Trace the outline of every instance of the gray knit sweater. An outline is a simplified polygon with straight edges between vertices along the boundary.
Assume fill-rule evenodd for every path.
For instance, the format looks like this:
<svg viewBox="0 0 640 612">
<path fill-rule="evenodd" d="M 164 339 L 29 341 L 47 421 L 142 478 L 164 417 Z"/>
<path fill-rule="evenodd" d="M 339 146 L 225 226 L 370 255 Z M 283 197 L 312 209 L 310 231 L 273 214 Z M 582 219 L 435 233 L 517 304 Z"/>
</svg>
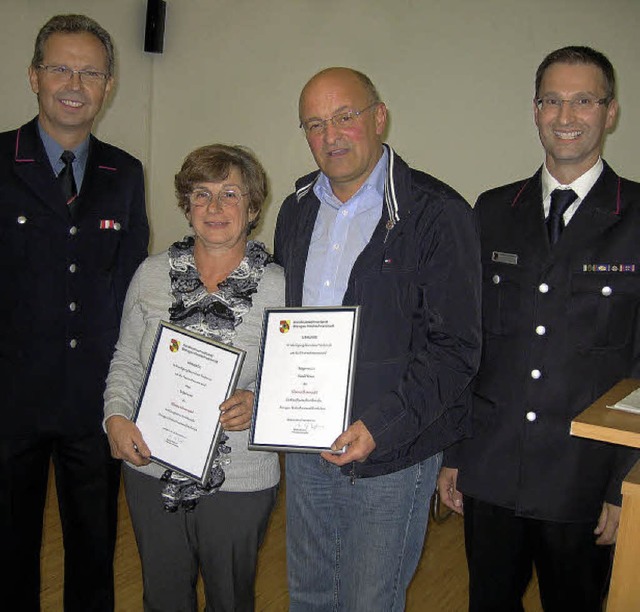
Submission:
<svg viewBox="0 0 640 612">
<path fill-rule="evenodd" d="M 119 337 L 110 367 L 104 396 L 105 400 L 104 415 L 105 420 L 114 415 L 121 415 L 131 419 L 139 393 L 159 322 L 169 320 L 169 309 L 173 301 L 170 282 L 168 251 L 146 258 L 139 267 L 130 284 L 125 301 Z M 237 388 L 254 390 L 263 309 L 268 306 L 282 306 L 284 302 L 284 273 L 279 266 L 272 264 L 266 267 L 257 291 L 253 296 L 253 305 L 238 327 L 234 345 L 247 351 Z M 229 439 L 227 443 L 232 452 L 226 456 L 231 462 L 224 467 L 226 478 L 220 490 L 239 492 L 257 491 L 274 486 L 279 480 L 279 465 L 276 453 L 248 450 L 248 430 L 238 432 L 227 432 Z M 166 469 L 152 462 L 147 466 L 134 468 L 158 479 Z"/>
</svg>

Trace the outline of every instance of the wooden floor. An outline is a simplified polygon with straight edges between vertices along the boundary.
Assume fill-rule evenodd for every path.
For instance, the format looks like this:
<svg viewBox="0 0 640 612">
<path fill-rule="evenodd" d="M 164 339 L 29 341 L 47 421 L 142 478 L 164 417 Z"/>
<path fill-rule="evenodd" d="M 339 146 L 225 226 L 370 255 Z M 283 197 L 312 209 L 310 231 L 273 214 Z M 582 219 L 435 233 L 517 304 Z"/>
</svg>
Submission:
<svg viewBox="0 0 640 612">
<path fill-rule="evenodd" d="M 467 608 L 468 581 L 464 555 L 462 521 L 458 516 L 452 516 L 441 524 L 431 522 L 421 560 L 415 577 L 409 589 L 406 610 L 410 612 L 464 612 Z M 256 611 L 261 612 L 285 612 L 289 606 L 286 584 L 284 486 L 280 493 L 260 555 L 256 588 Z M 142 610 L 141 570 L 126 503 L 121 488 L 119 523 L 115 562 L 116 612 L 137 612 Z M 45 517 L 42 562 L 42 583 L 41 600 L 43 612 L 62 612 L 63 552 L 55 489 L 52 485 L 48 495 Z M 532 584 L 525 597 L 525 612 L 541 612 L 536 584 Z"/>
</svg>

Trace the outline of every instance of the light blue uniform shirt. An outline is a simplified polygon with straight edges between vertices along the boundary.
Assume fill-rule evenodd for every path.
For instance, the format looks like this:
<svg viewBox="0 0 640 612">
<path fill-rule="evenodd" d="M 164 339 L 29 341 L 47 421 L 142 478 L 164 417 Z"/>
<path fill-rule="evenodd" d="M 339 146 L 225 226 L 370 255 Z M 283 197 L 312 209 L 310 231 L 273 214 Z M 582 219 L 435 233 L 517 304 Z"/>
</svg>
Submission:
<svg viewBox="0 0 640 612">
<path fill-rule="evenodd" d="M 64 150 L 62 146 L 47 133 L 38 122 L 39 133 L 52 168 L 57 177 L 64 167 L 64 163 L 60 158 Z M 89 136 L 78 146 L 71 151 L 75 154 L 75 158 L 72 164 L 72 168 L 77 190 L 80 194 L 81 187 L 85 172 L 89 149 Z"/>
<path fill-rule="evenodd" d="M 341 305 L 346 291 L 352 268 L 357 258 L 369 241 L 381 217 L 388 158 L 388 152 L 383 147 L 383 154 L 364 184 L 350 199 L 343 203 L 333 194 L 328 178 L 322 172 L 313 189 L 320 202 L 318 213 L 311 239 L 307 261 L 303 289 L 303 306 L 330 306 Z"/>
</svg>

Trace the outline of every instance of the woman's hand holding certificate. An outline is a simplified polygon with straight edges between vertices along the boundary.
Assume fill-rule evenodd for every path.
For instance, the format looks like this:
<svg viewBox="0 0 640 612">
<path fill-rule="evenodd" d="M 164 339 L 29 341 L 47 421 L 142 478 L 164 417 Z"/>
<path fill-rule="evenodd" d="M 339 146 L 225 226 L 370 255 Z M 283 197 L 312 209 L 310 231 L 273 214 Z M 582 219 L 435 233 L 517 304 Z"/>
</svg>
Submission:
<svg viewBox="0 0 640 612">
<path fill-rule="evenodd" d="M 247 391 L 234 391 L 246 352 L 161 321 L 140 395 L 134 421 L 151 451 L 151 460 L 202 483 L 207 476 L 222 429 L 239 430 L 246 427 L 251 418 L 250 407 L 253 394 Z"/>
<path fill-rule="evenodd" d="M 124 460 L 136 466 L 142 466 L 150 463 L 151 453 L 141 433 L 136 424 L 124 416 L 118 415 L 113 415 L 106 421 L 106 425 L 112 457 Z"/>
<path fill-rule="evenodd" d="M 248 429 L 251 423 L 253 411 L 254 393 L 247 390 L 237 389 L 231 396 L 220 405 L 221 416 L 220 417 L 220 423 L 226 431 L 242 431 Z"/>
</svg>

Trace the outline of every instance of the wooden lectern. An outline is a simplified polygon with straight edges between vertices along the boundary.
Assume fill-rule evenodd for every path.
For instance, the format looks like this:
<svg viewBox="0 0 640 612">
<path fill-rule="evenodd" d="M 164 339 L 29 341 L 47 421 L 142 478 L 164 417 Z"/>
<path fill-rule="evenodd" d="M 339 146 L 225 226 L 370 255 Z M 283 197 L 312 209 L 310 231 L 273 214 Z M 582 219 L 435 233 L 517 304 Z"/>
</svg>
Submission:
<svg viewBox="0 0 640 612">
<path fill-rule="evenodd" d="M 638 461 L 626 477 L 622 485 L 623 505 L 615 552 L 612 577 L 607 604 L 607 612 L 627 612 L 640 609 L 640 581 L 638 577 L 640 565 L 640 461 Z M 571 434 L 596 440 L 640 448 L 640 415 L 607 408 L 640 387 L 640 380 L 632 379 L 624 379 L 579 415 L 572 421 Z"/>
</svg>

